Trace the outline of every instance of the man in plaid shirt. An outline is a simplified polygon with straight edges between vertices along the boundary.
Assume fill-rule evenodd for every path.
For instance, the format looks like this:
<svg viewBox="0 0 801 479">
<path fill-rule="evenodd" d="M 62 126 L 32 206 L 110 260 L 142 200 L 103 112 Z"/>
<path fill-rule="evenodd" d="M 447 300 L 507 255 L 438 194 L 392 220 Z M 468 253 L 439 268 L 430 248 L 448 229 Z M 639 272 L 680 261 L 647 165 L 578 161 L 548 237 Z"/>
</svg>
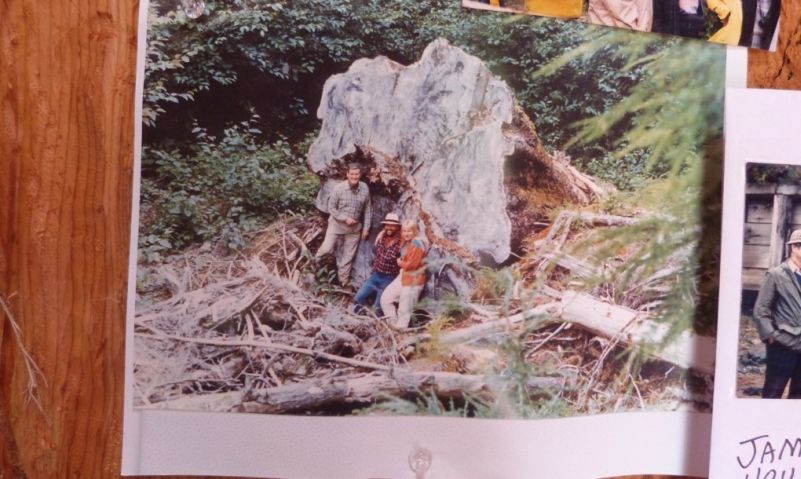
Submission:
<svg viewBox="0 0 801 479">
<path fill-rule="evenodd" d="M 380 305 L 381 294 L 384 290 L 395 278 L 399 274 L 400 268 L 397 262 L 400 255 L 401 242 L 399 232 L 401 224 L 398 215 L 394 213 L 388 213 L 382 222 L 383 228 L 375 240 L 375 255 L 372 267 L 372 274 L 356 294 L 354 298 L 354 312 L 361 313 L 373 297 L 373 307 L 379 317 L 383 315 Z"/>
<path fill-rule="evenodd" d="M 365 183 L 360 181 L 362 172 L 358 164 L 348 164 L 347 179 L 334 187 L 328 200 L 327 207 L 329 215 L 328 225 L 323 242 L 316 254 L 315 259 L 328 254 L 336 254 L 339 247 L 340 251 L 337 255 L 337 274 L 340 285 L 344 287 L 349 286 L 351 267 L 357 251 L 360 239 L 365 239 L 369 236 L 371 216 L 371 205 L 369 188 Z"/>
</svg>

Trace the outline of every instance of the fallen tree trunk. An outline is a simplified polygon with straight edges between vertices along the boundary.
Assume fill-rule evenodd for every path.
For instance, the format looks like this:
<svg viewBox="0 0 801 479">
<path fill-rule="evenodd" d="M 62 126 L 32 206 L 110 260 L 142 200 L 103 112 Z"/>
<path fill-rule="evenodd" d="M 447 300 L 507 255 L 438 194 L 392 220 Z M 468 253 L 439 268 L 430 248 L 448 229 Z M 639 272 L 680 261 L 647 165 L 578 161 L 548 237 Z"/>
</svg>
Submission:
<svg viewBox="0 0 801 479">
<path fill-rule="evenodd" d="M 557 303 L 548 303 L 511 316 L 486 322 L 473 326 L 439 334 L 437 337 L 437 341 L 443 344 L 456 344 L 463 343 L 485 338 L 491 335 L 499 333 L 510 332 L 517 326 L 530 319 L 541 317 L 557 306 Z M 405 339 L 401 344 L 401 348 L 410 347 L 422 342 L 430 341 L 433 337 L 428 333 L 423 333 Z"/>
<path fill-rule="evenodd" d="M 606 337 L 615 337 L 620 336 L 623 343 L 637 346 L 650 355 L 684 368 L 691 368 L 699 372 L 710 375 L 714 374 L 715 350 L 715 341 L 713 337 L 700 336 L 688 331 L 683 332 L 663 345 L 668 339 L 669 327 L 649 319 L 647 315 L 627 308 L 603 302 L 587 294 L 570 291 L 566 291 L 561 294 L 559 312 L 559 319 L 577 324 L 589 330 Z"/>
<path fill-rule="evenodd" d="M 623 344 L 636 346 L 654 358 L 666 361 L 686 369 L 691 368 L 701 373 L 714 375 L 715 341 L 712 337 L 699 336 L 687 330 L 671 340 L 663 347 L 670 332 L 668 326 L 651 320 L 648 315 L 620 306 L 604 302 L 587 294 L 572 291 L 558 292 L 550 290 L 558 301 L 539 306 L 505 318 L 497 319 L 459 330 L 438 335 L 437 341 L 446 344 L 457 344 L 483 339 L 493 334 L 510 333 L 528 320 L 542 317 L 542 325 L 555 321 L 562 321 L 572 323 L 601 336 L 609 338 L 616 338 Z M 431 335 L 426 333 L 410 337 L 401 343 L 402 348 L 409 347 L 432 339 Z"/>
<path fill-rule="evenodd" d="M 241 404 L 242 393 L 239 391 L 229 391 L 231 392 L 186 395 L 176 399 L 150 403 L 136 407 L 140 409 L 187 410 L 221 412 L 228 411 Z"/>
<path fill-rule="evenodd" d="M 266 413 L 282 413 L 313 409 L 336 404 L 343 404 L 356 406 L 372 403 L 386 396 L 393 396 L 430 391 L 442 398 L 461 397 L 466 393 L 482 395 L 490 392 L 485 376 L 443 372 L 424 372 L 404 371 L 396 369 L 389 374 L 355 374 L 311 380 L 264 389 L 248 391 L 244 396 L 239 412 Z M 564 386 L 565 380 L 561 378 L 545 378 L 532 378 L 527 384 L 531 389 L 556 389 Z"/>
</svg>

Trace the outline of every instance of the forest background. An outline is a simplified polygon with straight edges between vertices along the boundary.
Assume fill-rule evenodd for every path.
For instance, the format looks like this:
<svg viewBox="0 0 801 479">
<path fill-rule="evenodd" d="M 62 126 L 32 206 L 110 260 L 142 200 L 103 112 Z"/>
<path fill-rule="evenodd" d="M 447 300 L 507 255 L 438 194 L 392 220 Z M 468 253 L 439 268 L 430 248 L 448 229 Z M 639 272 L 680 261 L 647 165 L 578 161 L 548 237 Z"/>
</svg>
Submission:
<svg viewBox="0 0 801 479">
<path fill-rule="evenodd" d="M 170 4 L 150 3 L 143 119 L 141 226 L 140 251 L 148 261 L 195 243 L 223 236 L 231 248 L 241 247 L 243 234 L 289 210 L 299 213 L 311 210 L 319 180 L 305 166 L 305 155 L 320 126 L 315 114 L 326 78 L 344 71 L 355 59 L 384 55 L 405 65 L 415 62 L 429 42 L 441 36 L 479 58 L 511 86 L 548 150 L 564 149 L 579 169 L 630 193 L 652 180 L 682 172 L 703 154 L 703 147 L 721 134 L 724 49 L 655 35 L 640 35 L 543 18 L 519 17 L 467 10 L 450 1 L 429 2 L 318 0 L 286 3 L 244 2 L 208 2 L 206 13 L 194 21 Z"/>
</svg>

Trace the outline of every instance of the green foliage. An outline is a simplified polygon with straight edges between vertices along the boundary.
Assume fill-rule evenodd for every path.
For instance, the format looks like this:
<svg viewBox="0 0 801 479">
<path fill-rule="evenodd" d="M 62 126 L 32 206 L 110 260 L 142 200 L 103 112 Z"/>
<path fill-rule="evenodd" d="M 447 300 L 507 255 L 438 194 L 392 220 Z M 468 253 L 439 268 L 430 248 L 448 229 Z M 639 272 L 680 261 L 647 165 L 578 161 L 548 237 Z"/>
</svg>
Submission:
<svg viewBox="0 0 801 479">
<path fill-rule="evenodd" d="M 512 288 L 515 278 L 515 272 L 510 268 L 493 269 L 485 267 L 478 269 L 474 272 L 475 284 L 473 291 L 473 299 L 480 302 L 487 302 L 491 304 L 501 304 L 506 305 L 511 301 L 512 293 Z"/>
<path fill-rule="evenodd" d="M 443 330 L 449 326 L 455 320 L 452 317 L 443 315 L 438 317 L 426 324 L 425 328 L 426 333 L 430 335 L 430 340 L 423 345 L 422 352 L 430 358 L 436 360 L 441 360 L 447 357 L 450 348 L 441 341 Z"/>
<path fill-rule="evenodd" d="M 655 171 L 649 171 L 647 167 L 650 156 L 648 150 L 644 149 L 620 156 L 612 152 L 607 152 L 586 161 L 582 161 L 583 170 L 587 173 L 602 181 L 608 182 L 620 190 L 631 191 L 642 188 L 649 178 L 654 176 Z"/>
<path fill-rule="evenodd" d="M 578 131 L 567 144 L 568 148 L 575 145 L 596 145 L 600 142 L 613 140 L 609 150 L 617 160 L 630 160 L 633 154 L 640 158 L 635 163 L 635 170 L 644 170 L 653 178 L 678 173 L 690 165 L 700 163 L 700 154 L 707 140 L 720 134 L 722 127 L 725 59 L 723 47 L 679 39 L 666 40 L 660 36 L 640 36 L 635 40 L 617 30 L 609 29 L 598 33 L 579 48 L 565 54 L 540 71 L 537 75 L 548 76 L 556 74 L 572 62 L 591 60 L 597 50 L 614 45 L 613 55 L 623 61 L 621 71 L 641 71 L 641 79 L 610 107 L 599 114 L 577 121 Z"/>
<path fill-rule="evenodd" d="M 183 247 L 191 243 L 221 236 L 227 247 L 233 249 L 243 246 L 242 233 L 253 230 L 259 225 L 288 211 L 301 213 L 311 209 L 320 181 L 304 167 L 303 161 L 307 142 L 294 146 L 281 139 L 266 146 L 256 141 L 258 116 L 251 118 L 227 129 L 219 140 L 197 125 L 194 129 L 195 142 L 186 149 L 144 147 L 142 158 L 142 229 L 149 233 L 140 237 L 140 245 L 145 255 L 144 260 L 157 260 L 160 253 L 170 249 Z"/>
<path fill-rule="evenodd" d="M 644 155 L 635 167 L 644 173 L 628 179 L 626 172 L 621 180 L 633 186 L 648 185 L 647 178 L 660 178 L 654 217 L 616 233 L 605 243 L 611 253 L 616 244 L 623 245 L 638 241 L 643 242 L 641 253 L 629 259 L 617 279 L 624 284 L 643 279 L 669 265 L 677 265 L 676 275 L 677 281 L 657 314 L 671 329 L 674 335 L 692 326 L 701 331 L 714 329 L 715 314 L 697 315 L 699 277 L 707 281 L 717 273 L 719 230 L 714 228 L 719 221 L 721 199 L 719 189 L 722 154 L 713 144 L 722 136 L 724 69 L 724 47 L 677 39 L 666 42 L 663 37 L 642 35 L 638 41 L 630 42 L 616 30 L 609 29 L 577 49 L 565 54 L 539 73 L 546 76 L 555 74 L 571 62 L 585 59 L 598 49 L 615 44 L 614 55 L 626 60 L 622 71 L 640 69 L 645 73 L 640 82 L 630 88 L 627 95 L 602 114 L 578 121 L 578 129 L 568 145 L 593 145 L 600 141 L 612 141 L 611 157 L 605 161 L 623 160 L 632 154 Z M 676 252 L 684 252 L 684 259 L 676 260 Z M 714 301 L 715 297 L 704 297 L 705 302 Z M 616 128 L 620 125 L 627 125 L 622 132 Z M 648 195 L 648 188 L 643 188 L 642 195 Z"/>
<path fill-rule="evenodd" d="M 572 134 L 565 125 L 603 113 L 625 96 L 629 88 L 643 79 L 643 68 L 623 69 L 627 59 L 615 54 L 616 45 L 595 48 L 579 61 L 571 61 L 557 74 L 545 76 L 531 75 L 565 52 L 579 48 L 587 38 L 597 36 L 600 29 L 577 22 L 564 22 L 530 16 L 513 16 L 463 9 L 457 1 L 445 0 L 410 2 L 399 0 L 303 0 L 272 3 L 231 0 L 207 2 L 208 12 L 197 20 L 187 20 L 183 13 L 155 5 L 151 7 L 144 115 L 149 128 L 145 133 L 154 140 L 192 137 L 186 127 L 193 118 L 215 134 L 226 122 L 243 120 L 252 106 L 270 127 L 263 129 L 266 140 L 272 140 L 276 131 L 292 139 L 318 126 L 314 116 L 325 80 L 332 74 L 344 71 L 358 58 L 382 55 L 407 65 L 417 60 L 427 44 L 440 36 L 479 58 L 514 89 L 518 100 L 537 126 L 538 132 L 548 147 L 562 148 Z M 608 153 L 610 145 L 598 141 L 593 147 L 574 145 L 568 153 L 581 163 Z M 624 32 L 625 41 L 637 42 L 641 35 Z M 203 108 L 204 100 L 214 98 L 216 109 Z"/>
<path fill-rule="evenodd" d="M 784 165 L 757 163 L 748 163 L 746 166 L 746 180 L 748 184 L 781 183 L 787 184 L 798 183 L 801 179 L 801 169 L 796 165 Z"/>
</svg>

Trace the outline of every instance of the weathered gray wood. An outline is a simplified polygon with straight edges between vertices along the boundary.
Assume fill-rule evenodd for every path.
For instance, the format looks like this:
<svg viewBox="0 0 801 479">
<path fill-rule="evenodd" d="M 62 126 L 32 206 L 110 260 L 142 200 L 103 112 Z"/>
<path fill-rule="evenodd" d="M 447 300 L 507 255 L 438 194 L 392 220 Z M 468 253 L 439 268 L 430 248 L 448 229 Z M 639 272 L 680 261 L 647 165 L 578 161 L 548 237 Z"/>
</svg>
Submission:
<svg viewBox="0 0 801 479">
<path fill-rule="evenodd" d="M 765 269 L 769 267 L 770 263 L 770 246 L 762 245 L 744 245 L 743 250 L 743 267 L 754 268 L 761 268 Z"/>
<path fill-rule="evenodd" d="M 801 185 L 797 184 L 781 184 L 777 186 L 776 191 L 777 194 L 792 196 L 801 194 Z"/>
<path fill-rule="evenodd" d="M 786 247 L 785 243 L 789 235 L 788 230 L 792 204 L 791 197 L 784 195 L 778 194 L 774 196 L 771 223 L 771 234 L 770 249 L 768 257 L 768 267 L 772 267 L 779 264 L 783 260 L 785 256 Z"/>
<path fill-rule="evenodd" d="M 157 409 L 170 410 L 223 412 L 228 411 L 241 404 L 242 395 L 241 391 L 233 391 L 229 392 L 191 395 L 183 396 L 179 398 L 171 400 L 157 402 L 142 406 L 137 406 L 137 409 Z"/>
<path fill-rule="evenodd" d="M 714 338 L 696 335 L 688 331 L 681 334 L 662 348 L 669 331 L 667 326 L 650 320 L 647 315 L 619 306 L 603 302 L 587 294 L 565 291 L 562 295 L 559 319 L 572 322 L 605 337 L 620 337 L 623 343 L 635 345 L 653 356 L 684 368 L 690 368 L 709 375 L 714 374 L 715 346 Z"/>
<path fill-rule="evenodd" d="M 748 290 L 758 290 L 761 286 L 762 282 L 764 279 L 767 269 L 761 268 L 743 268 L 741 280 L 742 282 L 742 288 Z"/>
<path fill-rule="evenodd" d="M 745 194 L 750 195 L 771 195 L 775 194 L 778 186 L 778 184 L 774 183 L 764 183 L 760 184 L 747 184 L 745 190 Z"/>
<path fill-rule="evenodd" d="M 797 229 L 801 224 L 801 196 L 793 198 L 792 212 L 790 221 Z"/>
<path fill-rule="evenodd" d="M 763 198 L 748 198 L 746 203 L 746 217 L 745 221 L 748 223 L 771 223 L 772 215 L 772 200 Z"/>
<path fill-rule="evenodd" d="M 587 278 L 595 276 L 597 273 L 597 267 L 585 261 L 568 254 L 560 252 L 556 252 L 554 253 L 546 253 L 541 256 L 542 260 L 550 264 L 554 264 L 569 271 L 578 277 Z"/>
<path fill-rule="evenodd" d="M 443 372 L 416 372 L 397 369 L 388 374 L 355 374 L 309 380 L 265 389 L 253 390 L 246 394 L 241 408 L 241 412 L 268 413 L 282 413 L 294 411 L 305 411 L 335 404 L 356 405 L 372 403 L 386 396 L 393 396 L 431 391 L 439 397 L 460 397 L 465 394 L 480 395 L 489 393 L 485 376 Z M 564 379 L 556 377 L 531 378 L 527 385 L 533 389 L 557 389 L 564 386 Z"/>
<path fill-rule="evenodd" d="M 780 194 L 793 196 L 794 195 L 801 195 L 801 185 L 793 183 L 788 184 L 768 183 L 765 183 L 756 185 L 752 184 L 746 186 L 745 193 L 748 194 L 767 195 Z"/>
<path fill-rule="evenodd" d="M 406 66 L 384 57 L 357 59 L 345 72 L 331 76 L 325 83 L 317 115 L 322 122 L 319 136 L 310 148 L 307 159 L 311 169 L 324 178 L 317 200 L 317 208 L 327 212 L 327 201 L 335 185 L 342 180 L 345 159 L 356 158 L 370 174 L 363 177 L 374 186 L 373 209 L 375 220 L 388 211 L 397 211 L 402 217 L 418 219 L 434 252 L 446 252 L 463 260 L 475 261 L 481 256 L 489 256 L 499 263 L 508 259 L 516 231 L 509 213 L 509 185 L 525 184 L 526 188 L 536 188 L 540 194 L 558 196 L 560 203 L 587 204 L 603 194 L 603 190 L 589 177 L 572 167 L 567 159 L 545 151 L 533 124 L 516 102 L 513 91 L 480 60 L 441 38 L 428 44 L 417 63 Z M 354 261 L 355 281 L 366 278 L 370 271 L 369 245 L 365 242 Z M 509 175 L 505 173 L 511 157 L 530 173 L 526 175 Z"/>
<path fill-rule="evenodd" d="M 683 333 L 664 347 L 660 347 L 669 333 L 667 326 L 657 323 L 651 319 L 649 315 L 620 306 L 604 302 L 588 294 L 571 291 L 558 292 L 553 291 L 556 301 L 514 315 L 443 334 L 436 339 L 443 344 L 453 344 L 486 338 L 494 334 L 512 332 L 527 320 L 540 318 L 543 326 L 553 321 L 568 321 L 607 338 L 619 338 L 622 344 L 633 345 L 643 349 L 651 356 L 685 368 L 691 368 L 706 374 L 714 374 L 714 339 L 696 335 L 690 332 Z M 422 334 L 407 339 L 401 346 L 406 347 L 432 339 L 430 335 Z"/>
<path fill-rule="evenodd" d="M 763 245 L 768 246 L 770 245 L 771 225 L 768 223 L 746 223 L 744 229 L 744 245 Z"/>
<path fill-rule="evenodd" d="M 641 220 L 637 218 L 595 213 L 587 212 L 575 212 L 575 219 L 588 223 L 594 226 L 625 226 L 634 224 Z"/>
</svg>

